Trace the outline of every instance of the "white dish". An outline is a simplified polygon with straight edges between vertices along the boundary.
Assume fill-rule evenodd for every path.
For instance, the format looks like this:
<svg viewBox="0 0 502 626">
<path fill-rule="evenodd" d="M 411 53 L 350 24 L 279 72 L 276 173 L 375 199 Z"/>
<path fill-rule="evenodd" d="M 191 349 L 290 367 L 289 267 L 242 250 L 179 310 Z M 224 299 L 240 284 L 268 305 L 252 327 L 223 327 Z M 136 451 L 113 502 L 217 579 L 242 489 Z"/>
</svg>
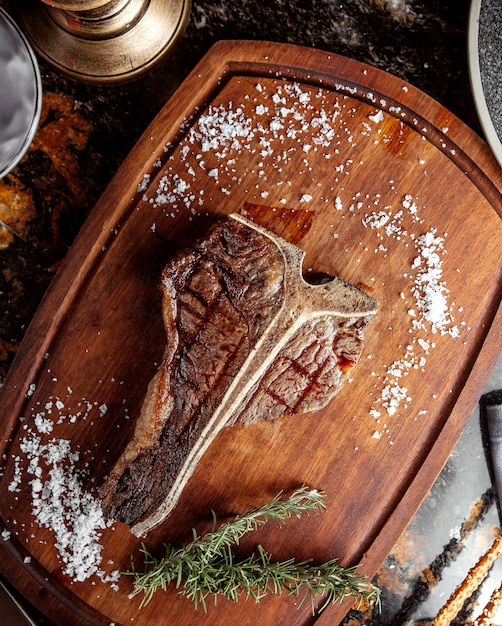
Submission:
<svg viewBox="0 0 502 626">
<path fill-rule="evenodd" d="M 39 123 L 42 100 L 41 76 L 35 56 L 26 39 L 14 21 L 4 10 L 0 8 L 0 179 L 15 167 L 24 155 L 32 141 Z"/>
</svg>

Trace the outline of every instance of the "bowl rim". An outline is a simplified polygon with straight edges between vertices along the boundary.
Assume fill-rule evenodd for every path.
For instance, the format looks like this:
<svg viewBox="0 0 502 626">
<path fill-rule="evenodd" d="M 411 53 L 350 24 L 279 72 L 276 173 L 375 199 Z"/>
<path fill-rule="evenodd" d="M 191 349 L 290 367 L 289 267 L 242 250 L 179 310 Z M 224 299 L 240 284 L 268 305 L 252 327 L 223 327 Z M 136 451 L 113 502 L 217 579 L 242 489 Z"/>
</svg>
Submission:
<svg viewBox="0 0 502 626">
<path fill-rule="evenodd" d="M 26 153 L 33 140 L 40 121 L 42 105 L 42 83 L 39 65 L 36 56 L 27 39 L 17 24 L 9 14 L 0 6 L 0 28 L 9 29 L 12 35 L 18 38 L 26 52 L 33 75 L 35 86 L 35 95 L 33 105 L 33 114 L 23 136 L 22 137 L 20 132 L 19 143 L 17 149 L 4 163 L 0 163 L 0 180 L 8 174 L 20 161 Z"/>
</svg>

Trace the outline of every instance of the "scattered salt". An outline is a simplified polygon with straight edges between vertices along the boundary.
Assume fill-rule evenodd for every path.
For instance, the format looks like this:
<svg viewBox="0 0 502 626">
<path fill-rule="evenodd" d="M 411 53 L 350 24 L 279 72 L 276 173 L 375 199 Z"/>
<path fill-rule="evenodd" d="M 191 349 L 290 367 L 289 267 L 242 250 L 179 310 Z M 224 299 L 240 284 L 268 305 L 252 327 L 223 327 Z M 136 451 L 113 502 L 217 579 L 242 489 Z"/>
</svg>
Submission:
<svg viewBox="0 0 502 626">
<path fill-rule="evenodd" d="M 100 568 L 102 547 L 99 542 L 103 531 L 111 525 L 104 518 L 100 502 L 91 492 L 84 489 L 84 482 L 87 477 L 87 472 L 78 468 L 80 454 L 72 449 L 71 441 L 59 438 L 47 438 L 53 431 L 54 425 L 66 419 L 71 422 L 77 419 L 85 419 L 96 409 L 101 417 L 107 412 L 107 405 L 83 399 L 78 405 L 79 410 L 74 416 L 66 409 L 62 399 L 50 397 L 40 410 L 32 409 L 34 429 L 26 428 L 20 442 L 21 455 L 14 458 L 14 474 L 8 487 L 10 492 L 18 492 L 25 477 L 30 490 L 33 515 L 37 524 L 50 530 L 54 536 L 54 544 L 62 564 L 63 572 L 77 583 L 95 575 L 104 582 L 118 582 L 119 572 L 106 573 Z M 2 533 L 4 540 L 11 536 L 7 530 Z"/>
</svg>

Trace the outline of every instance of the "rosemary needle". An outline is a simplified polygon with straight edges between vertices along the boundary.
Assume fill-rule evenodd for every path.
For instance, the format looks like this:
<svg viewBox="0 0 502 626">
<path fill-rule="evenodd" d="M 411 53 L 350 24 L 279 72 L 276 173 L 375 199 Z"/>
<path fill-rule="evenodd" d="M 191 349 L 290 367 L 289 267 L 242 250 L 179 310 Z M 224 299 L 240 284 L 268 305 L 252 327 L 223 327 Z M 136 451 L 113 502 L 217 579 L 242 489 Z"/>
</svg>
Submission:
<svg viewBox="0 0 502 626">
<path fill-rule="evenodd" d="M 274 563 L 271 557 L 260 544 L 257 551 L 246 558 L 236 561 L 231 547 L 237 545 L 242 537 L 270 520 L 280 524 L 293 516 L 299 517 L 304 513 L 325 509 L 324 496 L 321 492 L 302 486 L 285 499 L 281 499 L 281 492 L 270 502 L 222 524 L 218 528 L 216 516 L 213 511 L 213 529 L 201 538 L 193 528 L 193 541 L 181 547 L 165 544 L 165 556 L 157 558 L 150 554 L 143 543 L 141 550 L 144 568 L 143 573 L 133 568 L 125 574 L 134 576 L 134 588 L 129 598 L 143 591 L 141 606 L 146 605 L 158 589 L 166 590 L 169 584 L 174 583 L 180 594 L 190 599 L 196 609 L 200 606 L 207 610 L 207 598 L 212 597 L 215 604 L 219 595 L 235 602 L 243 595 L 257 601 L 270 593 L 279 595 L 283 592 L 301 598 L 300 607 L 306 599 L 310 601 L 312 612 L 321 611 L 329 605 L 350 596 L 356 599 L 379 602 L 379 590 L 358 573 L 355 567 L 347 568 L 340 566 L 335 558 L 321 565 L 315 565 L 310 561 L 296 562 L 294 558 Z M 324 602 L 319 606 L 320 598 Z"/>
</svg>

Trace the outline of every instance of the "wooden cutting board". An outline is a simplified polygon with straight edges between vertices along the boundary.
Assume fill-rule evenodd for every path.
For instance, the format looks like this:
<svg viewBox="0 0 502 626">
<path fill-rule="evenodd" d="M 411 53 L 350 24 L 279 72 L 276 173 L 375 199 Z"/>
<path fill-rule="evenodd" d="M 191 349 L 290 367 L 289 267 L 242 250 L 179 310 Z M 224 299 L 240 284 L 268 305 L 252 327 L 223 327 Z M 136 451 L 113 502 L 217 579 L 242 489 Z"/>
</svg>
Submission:
<svg viewBox="0 0 502 626">
<path fill-rule="evenodd" d="M 148 383 L 161 356 L 165 340 L 160 311 L 160 271 L 174 252 L 200 236 L 219 216 L 237 211 L 305 250 L 304 277 L 325 272 L 362 286 L 379 302 L 379 312 L 366 331 L 365 350 L 351 380 L 325 410 L 276 422 L 223 429 L 202 459 L 170 519 L 146 538 L 147 548 L 158 553 L 163 543 L 189 540 L 194 525 L 201 533 L 211 526 L 211 508 L 222 518 L 264 503 L 282 489 L 288 491 L 304 483 L 326 492 L 328 512 L 292 521 L 283 529 L 267 525 L 243 546 L 260 542 L 277 558 L 312 558 L 318 562 L 337 557 L 346 565 L 362 562 L 361 572 L 373 575 L 415 512 L 451 452 L 487 380 L 501 348 L 501 172 L 484 143 L 455 116 L 415 88 L 381 71 L 333 54 L 282 44 L 226 41 L 215 45 L 164 107 L 115 176 L 78 237 L 32 323 L 2 391 L 1 572 L 46 615 L 58 623 L 125 624 L 336 624 L 349 608 L 348 603 L 329 608 L 317 619 L 290 597 L 269 597 L 261 603 L 221 601 L 206 614 L 169 588 L 140 610 L 140 597 L 128 599 L 132 581 L 123 576 L 116 586 L 95 574 L 78 583 L 69 575 L 56 539 L 57 519 L 45 528 L 33 509 L 41 493 L 35 464 L 46 482 L 57 465 L 93 496 L 129 438 Z M 89 540 L 102 551 L 101 572 L 127 569 L 141 544 L 122 523 Z M 65 491 L 78 506 L 84 499 L 66 479 Z"/>
</svg>

